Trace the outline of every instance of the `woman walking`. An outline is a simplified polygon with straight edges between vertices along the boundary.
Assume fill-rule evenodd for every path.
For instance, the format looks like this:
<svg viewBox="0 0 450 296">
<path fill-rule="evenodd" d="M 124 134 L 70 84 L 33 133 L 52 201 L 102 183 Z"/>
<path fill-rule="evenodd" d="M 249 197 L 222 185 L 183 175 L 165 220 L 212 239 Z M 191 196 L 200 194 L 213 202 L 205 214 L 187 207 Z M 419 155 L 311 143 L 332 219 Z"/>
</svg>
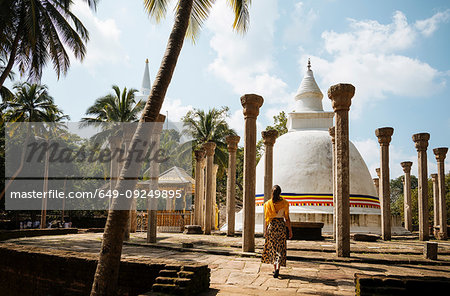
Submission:
<svg viewBox="0 0 450 296">
<path fill-rule="evenodd" d="M 280 186 L 276 185 L 272 189 L 272 198 L 264 204 L 265 226 L 264 224 L 265 234 L 265 243 L 262 256 L 262 262 L 275 265 L 274 266 L 273 278 L 278 278 L 280 266 L 286 266 L 286 241 L 287 237 L 286 230 L 286 225 L 289 230 L 289 239 L 292 238 L 292 230 L 289 215 L 289 203 L 280 196 L 281 192 Z"/>
</svg>

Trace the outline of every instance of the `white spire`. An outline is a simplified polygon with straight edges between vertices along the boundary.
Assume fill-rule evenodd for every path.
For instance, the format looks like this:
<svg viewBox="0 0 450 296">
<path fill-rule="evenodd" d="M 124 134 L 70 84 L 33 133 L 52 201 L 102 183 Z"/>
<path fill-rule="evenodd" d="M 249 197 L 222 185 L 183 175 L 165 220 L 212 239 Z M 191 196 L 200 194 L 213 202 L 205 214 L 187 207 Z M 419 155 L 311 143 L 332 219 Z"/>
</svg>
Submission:
<svg viewBox="0 0 450 296">
<path fill-rule="evenodd" d="M 149 71 L 148 60 L 147 58 L 145 62 L 146 63 L 145 66 L 143 78 L 141 88 L 141 94 L 145 96 L 148 96 L 150 93 L 151 87 Z"/>
<path fill-rule="evenodd" d="M 311 68 L 310 60 L 308 58 L 308 64 L 306 73 L 302 81 L 295 97 L 296 103 L 296 108 L 295 112 L 306 112 L 310 111 L 319 112 L 323 111 L 322 101 L 323 95 L 314 78 L 313 72 Z"/>
</svg>

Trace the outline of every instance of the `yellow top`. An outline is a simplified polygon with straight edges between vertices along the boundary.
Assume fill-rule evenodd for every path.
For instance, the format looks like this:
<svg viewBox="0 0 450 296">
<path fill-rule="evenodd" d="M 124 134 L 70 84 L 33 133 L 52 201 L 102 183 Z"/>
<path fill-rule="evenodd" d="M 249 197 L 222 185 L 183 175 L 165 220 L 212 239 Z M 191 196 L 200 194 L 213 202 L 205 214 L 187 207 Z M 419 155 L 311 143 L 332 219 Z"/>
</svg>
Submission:
<svg viewBox="0 0 450 296">
<path fill-rule="evenodd" d="M 286 200 L 282 199 L 279 201 L 275 203 L 274 204 L 271 198 L 270 200 L 265 203 L 264 204 L 264 209 L 265 219 L 268 224 L 273 218 L 283 218 L 283 217 L 287 219 L 289 216 L 289 204 Z"/>
</svg>

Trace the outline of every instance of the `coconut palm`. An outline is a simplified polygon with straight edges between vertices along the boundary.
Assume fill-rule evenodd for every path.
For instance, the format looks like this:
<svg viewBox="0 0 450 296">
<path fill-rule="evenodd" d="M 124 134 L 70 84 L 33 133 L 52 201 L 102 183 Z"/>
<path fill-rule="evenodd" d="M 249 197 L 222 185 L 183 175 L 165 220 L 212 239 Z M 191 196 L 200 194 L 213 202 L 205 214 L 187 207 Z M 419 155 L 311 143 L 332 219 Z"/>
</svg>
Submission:
<svg viewBox="0 0 450 296">
<path fill-rule="evenodd" d="M 121 131 L 120 125 L 124 122 L 136 122 L 139 120 L 139 116 L 144 107 L 144 102 L 140 100 L 136 102 L 135 94 L 137 90 L 132 88 L 128 90 L 126 86 L 121 93 L 121 89 L 116 85 L 112 85 L 113 92 L 105 96 L 98 98 L 93 105 L 88 108 L 86 112 L 87 117 L 81 118 L 82 126 L 95 125 L 99 125 L 102 123 L 111 123 L 106 125 L 102 125 L 102 131 L 94 136 L 94 140 L 97 142 L 104 142 L 111 135 L 120 133 Z"/>
<path fill-rule="evenodd" d="M 228 107 L 223 107 L 219 109 L 214 108 L 206 112 L 204 110 L 194 109 L 193 111 L 189 111 L 182 119 L 184 127 L 183 132 L 191 137 L 193 140 L 183 145 L 186 149 L 186 151 L 192 151 L 200 148 L 202 144 L 211 141 L 216 143 L 215 157 L 214 161 L 218 164 L 220 170 L 224 169 L 227 165 L 227 146 L 225 138 L 229 135 L 236 135 L 235 131 L 231 129 L 226 121 L 228 114 Z"/>
<path fill-rule="evenodd" d="M 38 80 L 41 76 L 43 68 L 50 59 L 58 77 L 66 73 L 70 65 L 69 57 L 66 48 L 71 50 L 76 58 L 82 60 L 86 52 L 85 44 L 89 38 L 88 32 L 81 22 L 71 11 L 74 2 L 70 0 L 2 0 L 0 6 L 1 15 L 0 30 L 0 54 L 9 58 L 4 70 L 0 76 L 0 88 L 16 63 L 21 74 L 27 73 L 30 78 Z M 97 0 L 85 0 L 94 9 Z"/>
<path fill-rule="evenodd" d="M 26 133 L 24 140 L 19 167 L 13 175 L 1 194 L 0 198 L 2 198 L 6 190 L 14 180 L 23 168 L 26 153 L 26 149 L 32 135 L 32 122 L 51 122 L 57 117 L 66 118 L 55 104 L 53 98 L 49 95 L 47 87 L 45 85 L 35 84 L 24 82 L 15 85 L 13 89 L 16 91 L 14 97 L 9 100 L 3 102 L 0 107 L 3 114 L 3 120 L 6 122 L 28 122 L 25 132 L 20 125 L 15 126 L 20 130 L 16 131 Z M 43 126 L 38 124 L 37 127 L 41 127 Z"/>
<path fill-rule="evenodd" d="M 176 5 L 174 22 L 164 55 L 141 118 L 140 122 L 148 121 L 155 122 L 160 112 L 168 87 L 170 83 L 186 36 L 195 39 L 208 15 L 215 0 L 179 0 Z M 111 295 L 115 293 L 117 286 L 118 273 L 123 241 L 123 237 L 128 219 L 129 211 L 119 211 L 113 209 L 123 202 L 121 199 L 116 199 L 113 204 L 112 211 L 109 212 L 96 271 L 94 278 L 91 295 Z M 228 1 L 235 15 L 233 27 L 237 32 L 245 32 L 248 27 L 249 19 L 248 7 L 251 0 L 230 0 Z M 144 5 L 150 16 L 158 21 L 166 15 L 170 0 L 144 0 Z M 122 169 L 121 175 L 137 176 L 141 167 L 139 163 L 132 163 L 130 154 L 126 159 L 131 165 Z M 143 125 L 139 124 L 135 132 L 131 146 L 135 145 L 146 137 L 146 131 Z M 116 190 L 123 192 L 134 188 L 138 180 L 128 181 L 118 180 Z"/>
</svg>

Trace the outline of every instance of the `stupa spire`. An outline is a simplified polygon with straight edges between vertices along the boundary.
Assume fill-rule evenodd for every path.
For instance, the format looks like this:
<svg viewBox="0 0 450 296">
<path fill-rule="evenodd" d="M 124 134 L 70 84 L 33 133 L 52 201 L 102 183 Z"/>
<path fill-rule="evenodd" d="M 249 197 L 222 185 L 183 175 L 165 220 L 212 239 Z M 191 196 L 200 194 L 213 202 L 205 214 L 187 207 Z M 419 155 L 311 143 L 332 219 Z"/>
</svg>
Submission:
<svg viewBox="0 0 450 296">
<path fill-rule="evenodd" d="M 310 111 L 319 112 L 323 112 L 322 99 L 323 95 L 315 80 L 313 73 L 311 69 L 311 63 L 309 58 L 308 60 L 307 70 L 303 79 L 298 89 L 295 99 L 297 101 L 296 112 L 306 112 Z"/>
<path fill-rule="evenodd" d="M 148 96 L 150 93 L 151 86 L 149 70 L 149 63 L 148 59 L 146 59 L 145 64 L 145 66 L 143 78 L 141 88 L 141 93 L 146 96 Z"/>
</svg>

